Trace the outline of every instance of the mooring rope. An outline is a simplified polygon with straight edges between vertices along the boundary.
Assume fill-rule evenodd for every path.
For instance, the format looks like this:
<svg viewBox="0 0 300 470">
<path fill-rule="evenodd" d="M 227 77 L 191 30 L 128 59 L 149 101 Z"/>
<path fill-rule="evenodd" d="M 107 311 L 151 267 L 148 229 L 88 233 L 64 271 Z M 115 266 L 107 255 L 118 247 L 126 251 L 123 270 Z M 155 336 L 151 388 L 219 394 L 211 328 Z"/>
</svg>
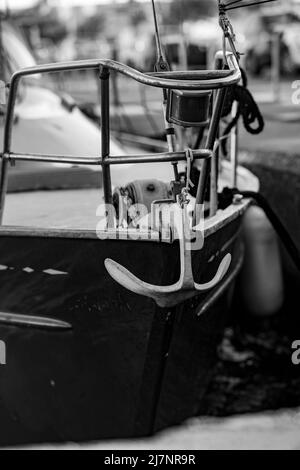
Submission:
<svg viewBox="0 0 300 470">
<path fill-rule="evenodd" d="M 248 198 L 253 199 L 258 206 L 262 208 L 284 246 L 291 259 L 298 270 L 300 271 L 300 252 L 296 244 L 285 226 L 268 201 L 261 193 L 250 191 L 241 191 L 235 188 L 225 188 L 220 195 L 219 208 L 223 209 L 227 207 L 232 203 L 234 195 L 238 194 L 243 196 L 244 198 Z"/>
</svg>

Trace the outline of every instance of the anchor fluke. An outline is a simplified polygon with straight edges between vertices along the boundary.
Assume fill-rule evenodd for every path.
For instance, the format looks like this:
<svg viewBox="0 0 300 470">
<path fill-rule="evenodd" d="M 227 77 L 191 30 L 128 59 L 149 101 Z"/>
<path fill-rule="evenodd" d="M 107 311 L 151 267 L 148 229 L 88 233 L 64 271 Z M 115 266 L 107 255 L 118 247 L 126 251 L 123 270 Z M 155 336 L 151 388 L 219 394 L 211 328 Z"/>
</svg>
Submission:
<svg viewBox="0 0 300 470">
<path fill-rule="evenodd" d="M 106 259 L 104 264 L 111 277 L 122 286 L 128 290 L 137 294 L 154 299 L 157 304 L 161 307 L 172 307 L 186 300 L 195 296 L 199 293 L 202 293 L 212 289 L 221 281 L 228 271 L 231 263 L 231 255 L 227 254 L 221 262 L 216 274 L 212 280 L 206 283 L 199 284 L 194 281 L 192 266 L 192 260 L 190 244 L 187 237 L 186 228 L 188 226 L 187 201 L 183 203 L 175 205 L 174 208 L 177 214 L 175 218 L 175 226 L 179 240 L 180 254 L 180 277 L 177 283 L 167 286 L 158 286 L 147 283 L 137 277 L 124 267 L 115 261 L 110 259 Z"/>
<path fill-rule="evenodd" d="M 181 290 L 182 286 L 180 281 L 173 285 L 167 286 L 156 286 L 145 282 L 141 280 L 134 275 L 128 270 L 122 266 L 118 263 L 110 259 L 105 259 L 105 266 L 108 272 L 113 279 L 125 288 L 136 294 L 152 298 L 157 302 L 157 304 L 163 307 L 167 304 L 166 300 L 170 300 L 170 296 L 178 294 Z"/>
<path fill-rule="evenodd" d="M 231 263 L 231 255 L 227 254 L 221 262 L 217 272 L 213 279 L 207 283 L 201 284 L 194 283 L 194 286 L 189 288 L 184 288 L 182 275 L 178 283 L 168 286 L 158 286 L 147 283 L 139 279 L 128 270 L 116 262 L 110 259 L 105 259 L 105 267 L 112 278 L 126 289 L 139 295 L 151 298 L 161 307 L 172 307 L 188 299 L 193 297 L 199 293 L 203 293 L 214 288 L 224 277 L 227 273 Z"/>
<path fill-rule="evenodd" d="M 204 284 L 200 284 L 194 283 L 194 285 L 195 289 L 199 292 L 205 292 L 205 291 L 213 289 L 224 277 L 227 273 L 231 264 L 232 257 L 231 254 L 227 254 L 223 259 L 221 262 L 217 272 L 215 276 L 211 281 Z"/>
</svg>

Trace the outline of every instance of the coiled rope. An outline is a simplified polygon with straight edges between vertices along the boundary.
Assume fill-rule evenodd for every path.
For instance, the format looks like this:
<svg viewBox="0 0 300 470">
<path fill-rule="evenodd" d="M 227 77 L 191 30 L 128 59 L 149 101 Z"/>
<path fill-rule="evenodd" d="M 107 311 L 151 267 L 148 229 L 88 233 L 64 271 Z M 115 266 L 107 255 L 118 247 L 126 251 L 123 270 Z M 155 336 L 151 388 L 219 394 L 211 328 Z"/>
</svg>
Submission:
<svg viewBox="0 0 300 470">
<path fill-rule="evenodd" d="M 242 76 L 242 85 L 236 85 L 232 87 L 228 94 L 223 110 L 222 118 L 228 116 L 231 111 L 234 100 L 238 103 L 237 113 L 225 129 L 223 133 L 223 137 L 228 136 L 233 128 L 237 125 L 239 118 L 242 117 L 244 126 L 248 133 L 255 135 L 259 134 L 264 130 L 265 124 L 264 119 L 256 102 L 253 96 L 247 87 L 248 83 L 247 77 L 245 71 L 241 68 Z M 227 156 L 228 152 L 227 147 L 228 137 L 222 141 L 222 150 L 224 155 Z"/>
</svg>

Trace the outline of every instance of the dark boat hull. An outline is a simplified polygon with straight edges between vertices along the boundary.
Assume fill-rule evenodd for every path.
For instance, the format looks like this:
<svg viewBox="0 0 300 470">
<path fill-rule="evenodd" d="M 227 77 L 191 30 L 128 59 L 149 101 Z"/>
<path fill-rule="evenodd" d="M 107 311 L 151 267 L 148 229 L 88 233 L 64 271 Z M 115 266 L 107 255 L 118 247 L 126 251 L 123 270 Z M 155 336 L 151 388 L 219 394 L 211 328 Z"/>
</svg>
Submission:
<svg viewBox="0 0 300 470">
<path fill-rule="evenodd" d="M 225 254 L 229 252 L 234 257 L 229 272 L 218 288 L 218 293 L 201 316 L 197 315 L 209 297 L 210 293 L 196 297 L 172 309 L 160 309 L 153 301 L 126 291 L 110 278 L 104 267 L 104 260 L 108 257 L 120 262 L 143 280 L 156 284 L 169 285 L 179 278 L 179 251 L 177 243 L 168 244 L 149 241 L 104 240 L 80 238 L 57 238 L 42 236 L 11 235 L 3 230 L 0 235 L 0 312 L 50 318 L 68 323 L 73 327 L 70 331 L 0 324 L 0 339 L 6 342 L 7 364 L 0 367 L 0 445 L 53 441 L 80 441 L 148 435 L 167 426 L 179 423 L 195 414 L 208 384 L 215 358 L 216 348 L 222 332 L 228 308 L 226 301 L 228 290 L 242 257 L 239 230 L 242 214 L 215 230 L 205 240 L 205 249 L 193 254 L 193 267 L 196 280 L 203 283 L 212 277 Z"/>
</svg>

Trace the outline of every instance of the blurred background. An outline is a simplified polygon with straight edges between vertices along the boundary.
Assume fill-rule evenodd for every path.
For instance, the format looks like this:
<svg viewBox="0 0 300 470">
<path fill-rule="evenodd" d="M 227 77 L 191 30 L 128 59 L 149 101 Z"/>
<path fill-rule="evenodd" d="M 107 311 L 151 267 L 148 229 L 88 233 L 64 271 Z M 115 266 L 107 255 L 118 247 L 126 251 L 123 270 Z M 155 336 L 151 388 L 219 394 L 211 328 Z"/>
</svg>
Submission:
<svg viewBox="0 0 300 470">
<path fill-rule="evenodd" d="M 2 23 L 1 46 L 1 77 L 5 82 L 16 69 L 38 63 L 96 58 L 113 58 L 144 71 L 152 71 L 155 63 L 155 43 L 151 3 L 147 0 L 0 0 L 0 8 Z M 254 79 L 253 86 L 257 93 L 262 95 L 265 101 L 279 99 L 281 83 L 298 73 L 300 66 L 300 0 L 279 0 L 269 4 L 230 12 L 237 36 L 238 50 L 243 53 L 243 65 Z M 158 0 L 157 4 L 163 44 L 173 69 L 190 69 L 212 67 L 215 51 L 221 48 L 221 33 L 217 23 L 216 0 Z M 80 73 L 52 77 L 52 86 L 55 79 L 55 91 L 67 93 L 79 104 L 88 107 L 97 99 L 97 84 L 92 72 L 86 72 L 84 82 Z M 136 94 L 136 89 L 130 93 L 123 93 L 126 102 L 131 101 Z M 115 102 L 119 100 L 117 85 L 115 85 Z M 266 83 L 271 86 L 266 94 Z"/>
<path fill-rule="evenodd" d="M 152 71 L 155 63 L 155 44 L 151 0 L 0 0 L 1 20 L 1 79 L 6 82 L 16 69 L 39 63 L 97 58 L 112 58 L 144 71 Z M 258 101 L 272 102 L 280 100 L 284 94 L 290 96 L 291 77 L 297 76 L 300 66 L 300 0 L 279 0 L 269 4 L 230 12 L 237 36 L 238 50 L 243 53 L 242 63 L 252 78 L 252 87 Z M 168 59 L 173 69 L 194 69 L 212 67 L 215 53 L 221 46 L 221 32 L 217 22 L 217 0 L 158 0 L 157 5 L 162 39 Z M 48 81 L 48 86 L 53 87 L 55 92 L 68 94 L 90 117 L 97 119 L 98 113 L 93 106 L 100 101 L 96 76 L 91 72 L 68 74 L 57 74 Z M 124 78 L 119 84 L 114 83 L 113 99 L 116 105 L 137 101 L 144 102 L 160 100 L 156 92 L 130 87 Z"/>
<path fill-rule="evenodd" d="M 99 57 L 110 57 L 117 52 L 121 60 L 142 69 L 153 68 L 154 54 L 154 44 L 151 2 L 145 0 L 0 0 L 1 14 L 17 27 L 30 46 L 38 62 L 80 59 Z M 249 71 L 256 75 L 266 74 L 272 62 L 272 41 L 275 32 L 281 35 L 282 73 L 293 73 L 300 65 L 300 0 L 279 0 L 269 5 L 231 12 L 238 35 L 237 39 L 245 55 Z M 211 58 L 212 50 L 219 47 L 220 33 L 216 27 L 216 0 L 159 0 L 157 3 L 164 43 L 174 67 L 185 59 L 182 49 L 183 42 L 187 48 L 187 59 L 190 66 L 206 66 L 206 62 Z"/>
<path fill-rule="evenodd" d="M 38 63 L 66 60 L 112 57 L 142 70 L 152 70 L 155 60 L 155 46 L 151 5 L 151 1 L 143 0 L 1 0 L 0 5 L 3 18 L 8 25 L 6 34 L 16 66 L 29 61 L 29 57 L 17 50 L 16 35 L 23 38 Z M 300 0 L 279 0 L 266 6 L 238 10 L 239 13 L 231 12 L 237 34 L 239 49 L 245 54 L 244 59 L 248 72 L 257 77 L 268 77 L 272 72 L 272 54 L 274 56 L 274 47 L 280 47 L 280 73 L 284 76 L 294 74 L 300 68 Z M 210 64 L 216 49 L 220 48 L 220 31 L 216 26 L 216 0 L 161 0 L 157 2 L 163 40 L 168 57 L 174 68 L 185 66 L 192 68 L 206 67 Z"/>
</svg>

